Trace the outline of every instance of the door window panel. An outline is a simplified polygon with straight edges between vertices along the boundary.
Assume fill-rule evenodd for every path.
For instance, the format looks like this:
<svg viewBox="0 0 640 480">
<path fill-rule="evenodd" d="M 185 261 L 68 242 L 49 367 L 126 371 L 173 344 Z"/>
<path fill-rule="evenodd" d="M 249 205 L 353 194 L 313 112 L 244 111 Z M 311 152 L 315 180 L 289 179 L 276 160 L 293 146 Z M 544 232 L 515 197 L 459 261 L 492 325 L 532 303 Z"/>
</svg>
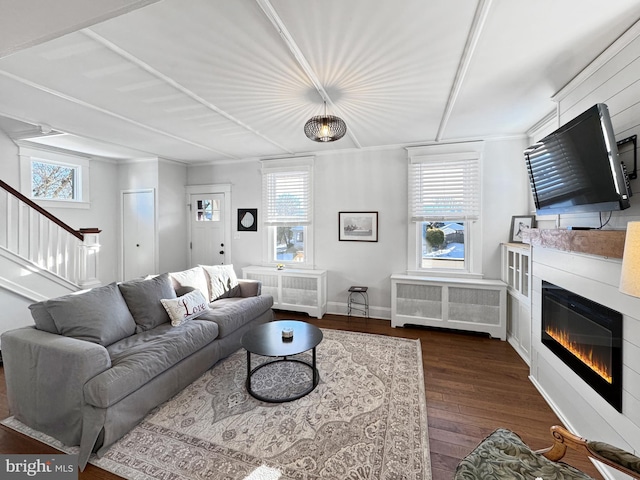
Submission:
<svg viewBox="0 0 640 480">
<path fill-rule="evenodd" d="M 221 220 L 221 202 L 218 200 L 207 199 L 203 200 L 197 200 L 196 205 L 196 221 L 217 222 Z"/>
</svg>

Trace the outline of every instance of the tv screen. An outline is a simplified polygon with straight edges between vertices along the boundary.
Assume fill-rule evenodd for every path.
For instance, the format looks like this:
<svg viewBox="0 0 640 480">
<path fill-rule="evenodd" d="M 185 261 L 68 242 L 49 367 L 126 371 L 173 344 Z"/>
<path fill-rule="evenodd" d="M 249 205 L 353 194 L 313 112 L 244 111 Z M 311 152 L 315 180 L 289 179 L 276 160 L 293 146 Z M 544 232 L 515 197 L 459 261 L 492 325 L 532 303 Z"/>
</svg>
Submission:
<svg viewBox="0 0 640 480">
<path fill-rule="evenodd" d="M 551 214 L 610 211 L 629 208 L 629 195 L 622 165 L 618 157 L 617 147 L 607 106 L 603 104 L 597 104 L 524 151 L 531 186 L 536 208 L 538 214 Z"/>
</svg>

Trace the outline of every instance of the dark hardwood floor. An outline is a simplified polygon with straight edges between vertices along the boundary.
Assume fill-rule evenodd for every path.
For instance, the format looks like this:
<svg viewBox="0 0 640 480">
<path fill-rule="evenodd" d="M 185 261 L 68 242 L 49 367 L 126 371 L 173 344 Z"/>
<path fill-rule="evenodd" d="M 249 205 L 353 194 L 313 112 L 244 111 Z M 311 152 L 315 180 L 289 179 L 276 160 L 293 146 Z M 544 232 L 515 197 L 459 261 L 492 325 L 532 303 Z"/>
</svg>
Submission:
<svg viewBox="0 0 640 480">
<path fill-rule="evenodd" d="M 417 328 L 390 328 L 390 321 L 327 315 L 320 320 L 288 312 L 278 312 L 276 318 L 294 318 L 307 321 L 323 328 L 339 329 L 417 339 L 421 340 L 425 383 L 433 480 L 451 479 L 457 463 L 485 437 L 496 428 L 503 427 L 511 429 L 521 436 L 526 443 L 536 450 L 551 445 L 549 428 L 560 421 L 528 379 L 528 367 L 507 342 L 476 335 Z M 50 453 L 56 450 L 0 425 L 0 453 Z M 589 460 L 573 452 L 569 452 L 564 461 L 599 479 L 603 479 Z M 79 479 L 114 479 L 121 478 L 89 465 L 80 475 Z M 0 370 L 0 419 L 9 416 L 4 378 L 4 372 Z"/>
</svg>

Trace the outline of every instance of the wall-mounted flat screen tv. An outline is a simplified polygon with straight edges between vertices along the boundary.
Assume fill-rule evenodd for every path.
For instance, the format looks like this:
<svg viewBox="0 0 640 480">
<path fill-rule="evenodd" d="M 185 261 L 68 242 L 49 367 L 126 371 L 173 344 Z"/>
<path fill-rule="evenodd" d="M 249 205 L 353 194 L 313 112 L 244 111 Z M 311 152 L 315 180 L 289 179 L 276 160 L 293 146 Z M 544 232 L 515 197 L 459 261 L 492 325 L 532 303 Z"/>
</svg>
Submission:
<svg viewBox="0 0 640 480">
<path fill-rule="evenodd" d="M 592 107 L 538 142 L 526 149 L 524 153 L 536 209 L 538 215 L 622 210 L 629 207 L 629 195 L 626 178 L 621 161 L 619 160 L 617 146 L 607 106 L 603 104 L 597 104 Z"/>
</svg>

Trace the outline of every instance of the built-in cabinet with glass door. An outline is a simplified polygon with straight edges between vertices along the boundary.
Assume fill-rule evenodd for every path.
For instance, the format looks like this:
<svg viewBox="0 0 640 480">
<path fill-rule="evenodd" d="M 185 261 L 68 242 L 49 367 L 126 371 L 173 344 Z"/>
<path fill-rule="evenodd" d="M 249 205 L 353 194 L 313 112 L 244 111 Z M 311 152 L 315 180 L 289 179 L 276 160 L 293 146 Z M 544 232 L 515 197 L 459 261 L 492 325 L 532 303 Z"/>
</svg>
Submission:
<svg viewBox="0 0 640 480">
<path fill-rule="evenodd" d="M 529 244 L 511 243 L 504 243 L 502 247 L 502 270 L 503 280 L 507 285 L 507 339 L 527 364 L 530 364 L 531 334 L 531 252 Z"/>
</svg>

